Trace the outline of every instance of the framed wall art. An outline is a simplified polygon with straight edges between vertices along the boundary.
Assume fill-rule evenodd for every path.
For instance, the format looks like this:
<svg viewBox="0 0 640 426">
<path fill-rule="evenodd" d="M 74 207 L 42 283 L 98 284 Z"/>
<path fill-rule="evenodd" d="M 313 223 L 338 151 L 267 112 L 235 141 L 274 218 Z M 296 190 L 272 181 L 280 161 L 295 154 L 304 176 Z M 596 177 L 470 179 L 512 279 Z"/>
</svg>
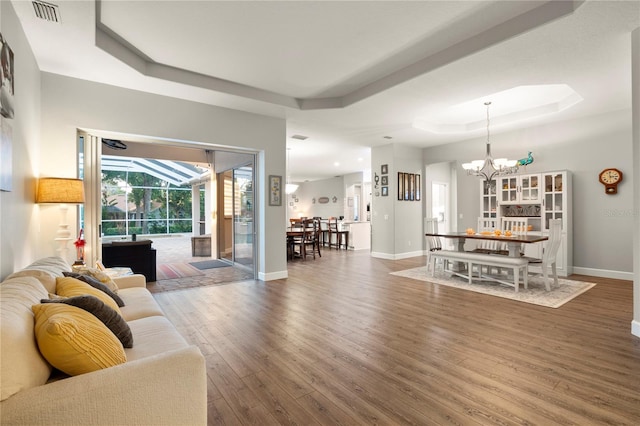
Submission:
<svg viewBox="0 0 640 426">
<path fill-rule="evenodd" d="M 404 173 L 404 195 L 403 199 L 406 201 L 410 201 L 410 189 L 411 191 L 410 180 L 411 174 L 409 173 Z"/>
<path fill-rule="evenodd" d="M 269 206 L 282 206 L 282 176 L 274 175 L 269 175 Z"/>
<path fill-rule="evenodd" d="M 381 195 L 384 196 L 388 196 L 388 186 L 382 186 L 381 189 L 382 190 Z"/>
<path fill-rule="evenodd" d="M 419 174 L 416 174 L 415 177 L 415 199 L 416 201 L 420 201 L 421 199 L 421 179 Z"/>
<path fill-rule="evenodd" d="M 11 119 L 14 118 L 14 55 L 11 49 L 1 33 L 0 34 L 0 57 L 1 61 L 0 78 L 0 82 L 1 86 L 0 91 L 0 114 L 4 117 Z"/>
<path fill-rule="evenodd" d="M 409 174 L 409 199 L 410 201 L 414 201 L 415 199 L 415 174 Z"/>
<path fill-rule="evenodd" d="M 381 174 L 384 175 L 388 174 L 388 166 L 387 164 L 383 164 L 382 166 L 381 164 Z"/>
<path fill-rule="evenodd" d="M 398 172 L 398 184 L 397 182 L 398 189 L 397 187 L 398 193 L 398 200 L 403 200 L 404 198 L 404 173 L 402 172 Z"/>
<path fill-rule="evenodd" d="M 386 186 L 388 185 L 388 175 L 387 177 L 386 175 L 381 177 L 381 185 Z"/>
</svg>

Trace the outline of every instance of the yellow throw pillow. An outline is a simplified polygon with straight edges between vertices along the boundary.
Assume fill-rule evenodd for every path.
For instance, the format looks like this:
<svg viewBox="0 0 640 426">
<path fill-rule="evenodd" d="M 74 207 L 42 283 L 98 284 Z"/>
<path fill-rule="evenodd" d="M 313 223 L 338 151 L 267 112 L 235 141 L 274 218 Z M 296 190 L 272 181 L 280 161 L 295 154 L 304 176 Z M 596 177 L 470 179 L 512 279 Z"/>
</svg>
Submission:
<svg viewBox="0 0 640 426">
<path fill-rule="evenodd" d="M 125 363 L 126 357 L 122 344 L 112 332 L 99 320 L 92 314 L 77 307 L 59 303 L 46 303 L 31 306 L 36 318 L 35 335 L 41 353 L 51 365 L 69 375 L 78 375 Z"/>
<path fill-rule="evenodd" d="M 85 295 L 91 295 L 96 297 L 108 306 L 113 308 L 116 312 L 121 313 L 117 303 L 109 296 L 105 293 L 75 278 L 69 277 L 56 277 L 56 294 L 66 297 L 69 297 Z"/>
</svg>

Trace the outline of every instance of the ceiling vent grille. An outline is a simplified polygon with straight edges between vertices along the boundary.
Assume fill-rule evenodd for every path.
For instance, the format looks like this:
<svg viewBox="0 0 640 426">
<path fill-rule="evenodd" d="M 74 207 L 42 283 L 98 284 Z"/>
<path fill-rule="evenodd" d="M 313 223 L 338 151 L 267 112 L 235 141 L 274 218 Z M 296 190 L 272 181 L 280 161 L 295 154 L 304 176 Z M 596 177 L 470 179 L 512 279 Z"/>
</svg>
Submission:
<svg viewBox="0 0 640 426">
<path fill-rule="evenodd" d="M 308 136 L 301 135 L 295 134 L 290 137 L 293 139 L 301 140 L 302 141 L 308 139 Z"/>
<path fill-rule="evenodd" d="M 51 22 L 60 23 L 60 15 L 59 6 L 41 1 L 32 1 L 33 6 L 36 17 Z"/>
</svg>

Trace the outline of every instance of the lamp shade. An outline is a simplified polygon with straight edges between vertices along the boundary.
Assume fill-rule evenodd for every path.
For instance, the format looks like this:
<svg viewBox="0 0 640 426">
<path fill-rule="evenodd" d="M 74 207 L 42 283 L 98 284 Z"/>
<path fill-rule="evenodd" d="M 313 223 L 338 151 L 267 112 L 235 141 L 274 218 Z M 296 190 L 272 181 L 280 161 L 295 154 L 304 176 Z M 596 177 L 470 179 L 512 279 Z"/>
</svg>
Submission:
<svg viewBox="0 0 640 426">
<path fill-rule="evenodd" d="M 79 204 L 84 203 L 84 193 L 83 182 L 81 179 L 67 178 L 39 178 L 36 196 L 36 203 L 70 203 Z"/>
</svg>

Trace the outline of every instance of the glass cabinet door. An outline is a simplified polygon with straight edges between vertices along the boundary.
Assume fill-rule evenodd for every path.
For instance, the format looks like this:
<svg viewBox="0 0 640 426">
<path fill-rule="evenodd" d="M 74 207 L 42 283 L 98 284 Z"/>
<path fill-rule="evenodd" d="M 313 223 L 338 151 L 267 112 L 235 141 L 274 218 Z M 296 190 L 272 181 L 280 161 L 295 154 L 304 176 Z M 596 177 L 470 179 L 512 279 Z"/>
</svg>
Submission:
<svg viewBox="0 0 640 426">
<path fill-rule="evenodd" d="M 500 179 L 500 193 L 501 195 L 500 200 L 505 203 L 518 201 L 518 177 L 506 177 Z"/>
<path fill-rule="evenodd" d="M 549 221 L 552 219 L 563 219 L 563 212 L 564 208 L 563 201 L 563 193 L 565 185 L 564 182 L 563 174 L 558 173 L 556 174 L 548 174 L 544 175 L 544 229 L 549 229 Z"/>
<path fill-rule="evenodd" d="M 480 182 L 481 188 L 481 217 L 488 218 L 497 218 L 497 202 L 496 187 L 497 183 L 496 180 L 491 180 L 489 183 L 484 181 Z"/>
<path fill-rule="evenodd" d="M 540 175 L 528 175 L 526 176 L 522 176 L 521 183 L 521 190 L 520 197 L 522 202 L 532 202 L 539 201 L 540 198 L 539 193 L 539 187 Z"/>
</svg>

